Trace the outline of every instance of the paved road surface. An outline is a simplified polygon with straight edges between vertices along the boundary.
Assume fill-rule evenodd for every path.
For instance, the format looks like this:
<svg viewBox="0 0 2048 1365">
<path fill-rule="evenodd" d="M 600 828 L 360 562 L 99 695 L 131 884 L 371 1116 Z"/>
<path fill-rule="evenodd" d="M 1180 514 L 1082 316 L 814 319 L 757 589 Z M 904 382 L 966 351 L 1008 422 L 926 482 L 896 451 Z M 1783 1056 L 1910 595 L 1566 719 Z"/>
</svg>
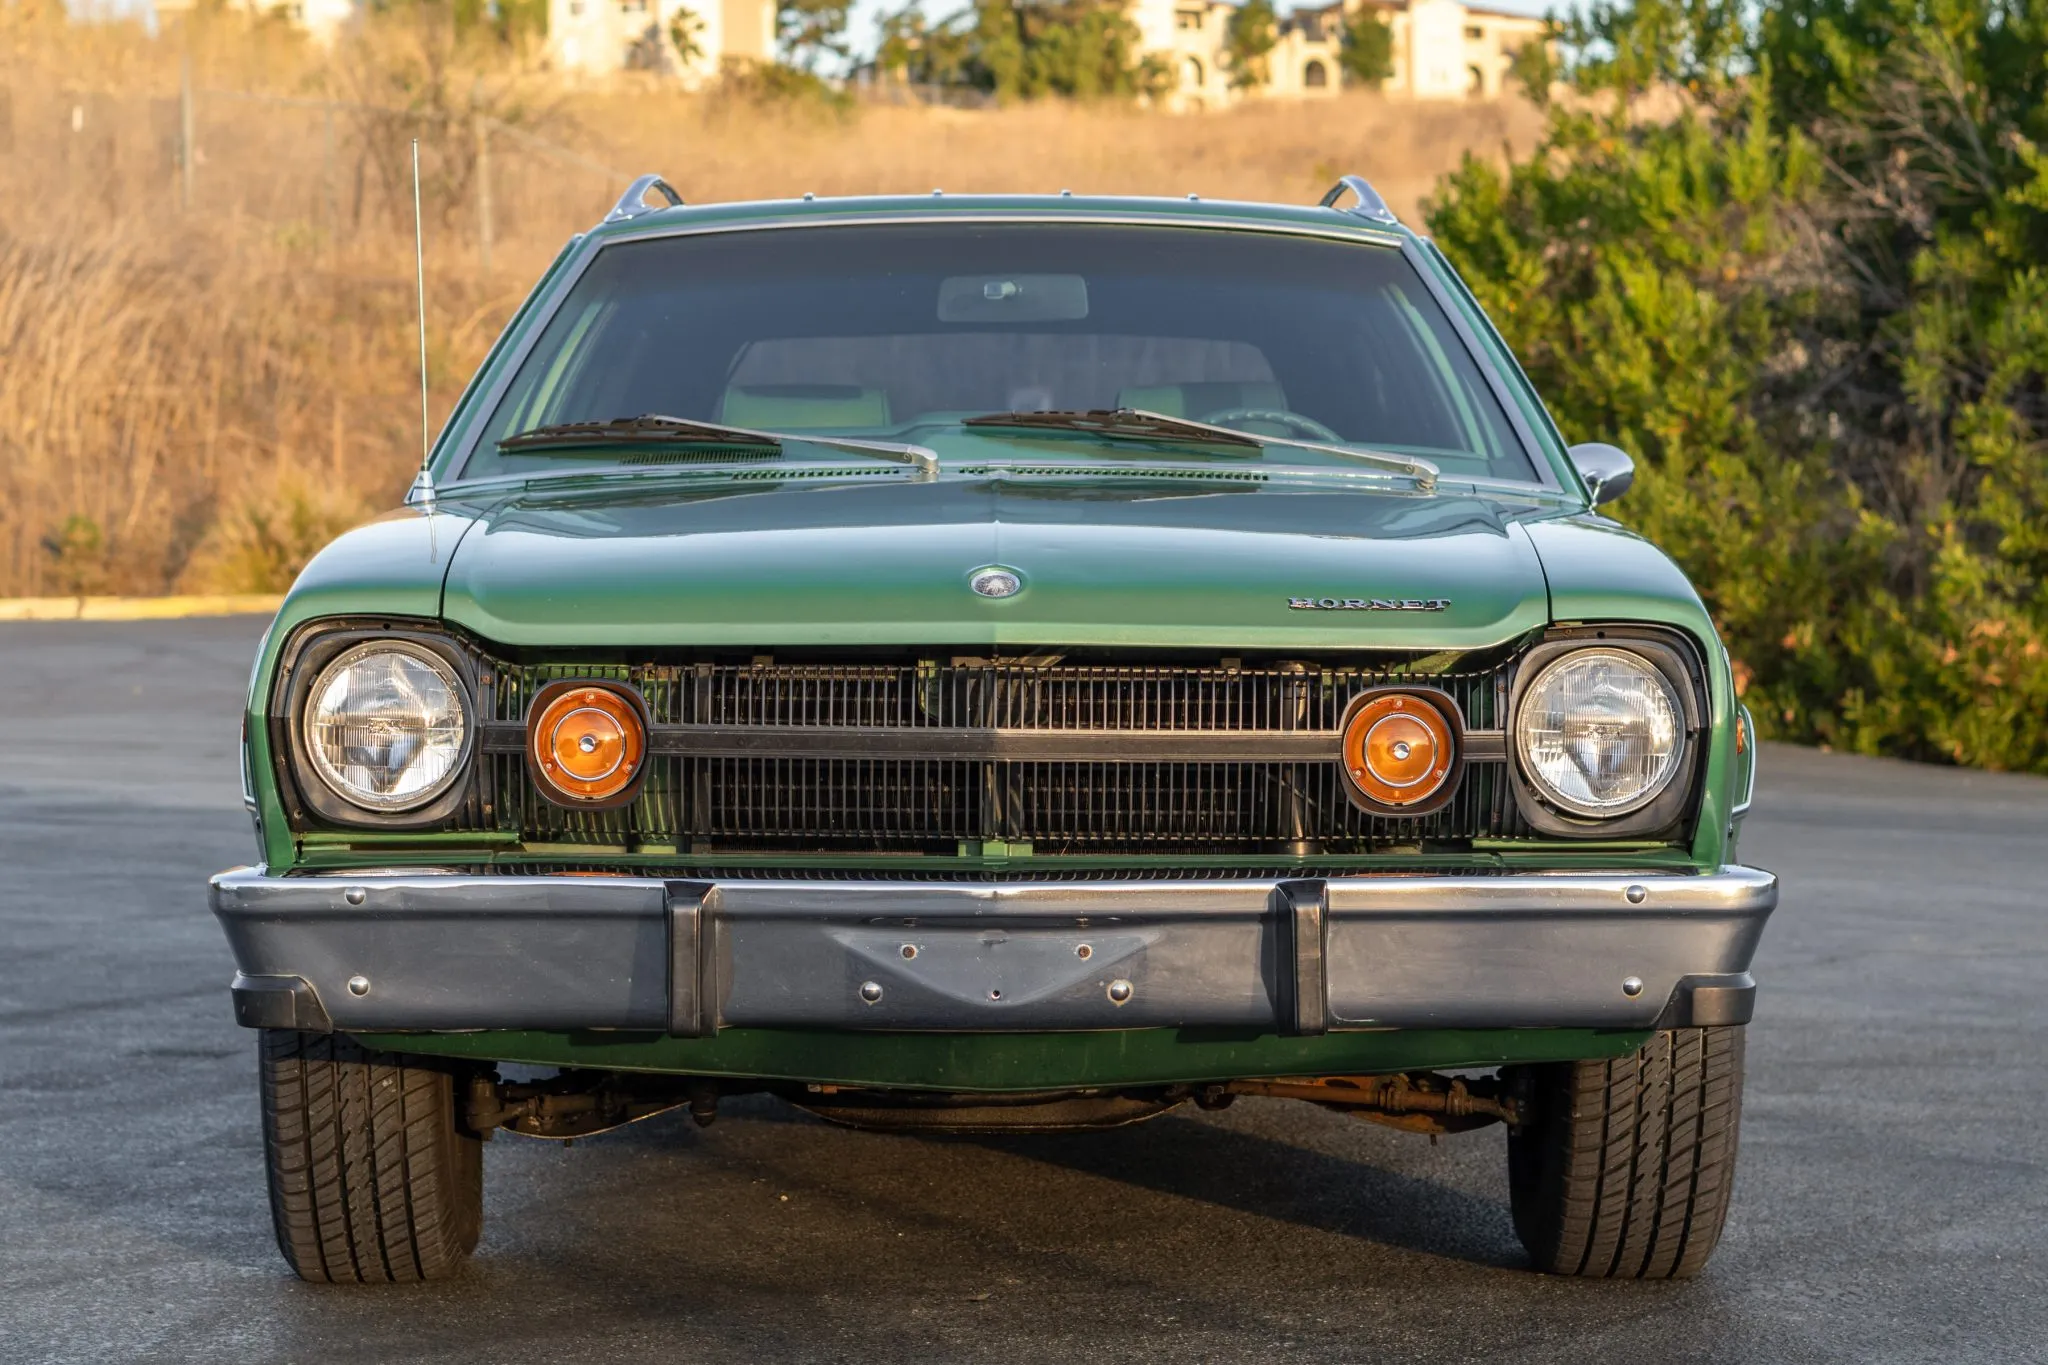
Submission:
<svg viewBox="0 0 2048 1365">
<path fill-rule="evenodd" d="M 208 1360 L 1169 1361 L 2048 1361 L 2048 782 L 1769 748 L 1745 857 L 1785 875 L 1786 900 L 1764 941 L 1738 1192 L 1730 1230 L 1707 1276 L 1686 1285 L 1572 1283 L 1526 1272 L 1507 1217 L 1500 1130 L 1428 1142 L 1304 1106 L 1262 1100 L 1096 1136 L 991 1140 L 918 1139 L 835 1130 L 761 1097 L 737 1103 L 708 1131 L 671 1116 L 564 1148 L 506 1137 L 487 1148 L 487 1229 L 473 1274 L 417 1289 L 324 1289 L 292 1280 L 271 1245 L 262 1182 L 251 1040 L 228 1019 L 229 958 L 202 899 L 205 875 L 252 855 L 236 785 L 235 716 L 258 623 L 234 621 L 0 626 L 0 1361 Z"/>
</svg>

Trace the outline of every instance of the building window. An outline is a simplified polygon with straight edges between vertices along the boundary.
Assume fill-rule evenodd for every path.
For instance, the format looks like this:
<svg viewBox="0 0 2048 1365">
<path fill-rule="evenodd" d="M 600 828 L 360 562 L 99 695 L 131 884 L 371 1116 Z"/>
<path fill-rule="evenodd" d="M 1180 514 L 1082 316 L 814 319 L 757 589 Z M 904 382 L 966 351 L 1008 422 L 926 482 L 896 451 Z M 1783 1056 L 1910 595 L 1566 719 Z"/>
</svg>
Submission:
<svg viewBox="0 0 2048 1365">
<path fill-rule="evenodd" d="M 1199 89 L 1204 85 L 1204 68 L 1199 59 L 1191 56 L 1185 59 L 1182 68 L 1182 83 L 1184 87 Z"/>
<path fill-rule="evenodd" d="M 1484 28 L 1479 25 L 1467 25 L 1464 29 L 1464 35 L 1466 39 L 1476 41 L 1483 40 L 1485 33 Z"/>
<path fill-rule="evenodd" d="M 1479 95 L 1484 93 L 1485 85 L 1484 73 L 1478 65 L 1468 66 L 1468 94 Z"/>
<path fill-rule="evenodd" d="M 1321 61 L 1310 61 L 1305 66 L 1303 76 L 1304 86 L 1308 88 L 1325 88 L 1328 83 L 1327 69 Z"/>
<path fill-rule="evenodd" d="M 620 9 L 623 14 L 644 14 L 647 10 L 647 0 L 620 0 Z"/>
<path fill-rule="evenodd" d="M 1200 10 L 1184 10 L 1176 10 L 1175 19 L 1175 27 L 1180 30 L 1199 30 L 1203 27 L 1204 15 Z"/>
</svg>

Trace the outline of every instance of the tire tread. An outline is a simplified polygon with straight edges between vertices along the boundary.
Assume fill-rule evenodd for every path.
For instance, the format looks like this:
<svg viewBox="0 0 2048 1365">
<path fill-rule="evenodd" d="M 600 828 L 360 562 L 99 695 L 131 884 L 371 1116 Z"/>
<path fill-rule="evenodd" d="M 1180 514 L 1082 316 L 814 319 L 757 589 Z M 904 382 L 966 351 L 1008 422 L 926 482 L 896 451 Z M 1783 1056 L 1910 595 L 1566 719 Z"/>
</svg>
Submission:
<svg viewBox="0 0 2048 1365">
<path fill-rule="evenodd" d="M 1705 1268 L 1725 1224 L 1737 1155 L 1744 1034 L 1740 1026 L 1662 1030 L 1629 1057 L 1531 1067 L 1533 1119 L 1510 1136 L 1510 1184 L 1516 1229 L 1538 1268 L 1554 1274 L 1609 1278 L 1686 1278 Z"/>
<path fill-rule="evenodd" d="M 474 1248 L 481 1222 L 481 1156 L 479 1139 L 457 1127 L 455 1082 L 449 1072 L 414 1059 L 366 1050 L 347 1037 L 264 1030 L 259 1041 L 263 1125 L 273 1225 L 280 1250 L 295 1272 L 308 1281 L 335 1283 L 414 1282 L 442 1278 L 456 1270 Z"/>
</svg>

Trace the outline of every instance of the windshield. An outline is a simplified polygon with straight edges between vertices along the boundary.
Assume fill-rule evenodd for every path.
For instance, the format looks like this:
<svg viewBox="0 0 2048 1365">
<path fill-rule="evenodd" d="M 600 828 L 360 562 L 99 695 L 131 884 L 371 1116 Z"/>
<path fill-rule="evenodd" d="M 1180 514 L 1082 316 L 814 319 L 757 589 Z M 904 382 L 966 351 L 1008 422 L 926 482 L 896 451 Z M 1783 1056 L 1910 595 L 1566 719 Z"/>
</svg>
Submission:
<svg viewBox="0 0 2048 1365">
<path fill-rule="evenodd" d="M 736 428 L 924 442 L 947 454 L 948 438 L 1064 443 L 1063 453 L 1094 454 L 1109 441 L 1083 433 L 962 427 L 967 418 L 996 413 L 1134 409 L 1266 434 L 1424 457 L 1450 475 L 1534 481 L 1538 475 L 1482 374 L 1412 265 L 1395 248 L 1262 232 L 1106 225 L 953 222 L 727 232 L 644 240 L 606 247 L 583 274 L 524 359 L 460 477 L 471 478 L 646 460 L 631 449 L 566 451 L 545 444 L 500 451 L 499 441 L 541 428 L 657 414 Z M 1269 464 L 1343 463 L 1276 445 L 1251 456 Z M 1189 450 L 1189 458 L 1245 459 L 1244 453 Z"/>
</svg>

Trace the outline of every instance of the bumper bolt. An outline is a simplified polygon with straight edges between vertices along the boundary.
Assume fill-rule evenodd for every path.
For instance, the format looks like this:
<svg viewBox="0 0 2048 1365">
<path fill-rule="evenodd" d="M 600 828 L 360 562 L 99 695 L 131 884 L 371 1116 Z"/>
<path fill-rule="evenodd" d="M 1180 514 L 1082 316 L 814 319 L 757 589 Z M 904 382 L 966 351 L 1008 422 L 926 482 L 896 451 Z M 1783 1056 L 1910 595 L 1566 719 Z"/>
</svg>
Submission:
<svg viewBox="0 0 2048 1365">
<path fill-rule="evenodd" d="M 918 948 L 913 944 L 906 943 L 901 946 L 900 951 L 900 956 L 906 960 L 915 959 L 918 955 Z"/>
<path fill-rule="evenodd" d="M 869 1005 L 877 1004 L 883 997 L 883 988 L 879 983 L 872 981 L 866 981 L 861 984 L 858 992 L 861 999 Z"/>
<path fill-rule="evenodd" d="M 1126 1003 L 1132 998 L 1134 991 L 1133 984 L 1126 979 L 1119 978 L 1108 984 L 1107 995 L 1112 1004 L 1120 1006 Z"/>
<path fill-rule="evenodd" d="M 1631 1000 L 1640 996 L 1645 988 L 1645 984 L 1641 978 L 1634 976 L 1628 976 L 1621 984 L 1622 993 Z"/>
<path fill-rule="evenodd" d="M 366 895 L 365 889 L 360 887 L 349 887 L 344 890 L 343 895 L 346 902 L 353 906 L 359 906 L 365 903 Z"/>
<path fill-rule="evenodd" d="M 1649 894 L 1647 888 L 1639 884 L 1627 886 L 1624 893 L 1629 903 L 1639 905 L 1645 902 Z"/>
<path fill-rule="evenodd" d="M 359 997 L 367 995 L 370 989 L 370 983 L 368 979 L 360 974 L 350 977 L 346 984 L 348 991 L 353 995 Z"/>
</svg>

